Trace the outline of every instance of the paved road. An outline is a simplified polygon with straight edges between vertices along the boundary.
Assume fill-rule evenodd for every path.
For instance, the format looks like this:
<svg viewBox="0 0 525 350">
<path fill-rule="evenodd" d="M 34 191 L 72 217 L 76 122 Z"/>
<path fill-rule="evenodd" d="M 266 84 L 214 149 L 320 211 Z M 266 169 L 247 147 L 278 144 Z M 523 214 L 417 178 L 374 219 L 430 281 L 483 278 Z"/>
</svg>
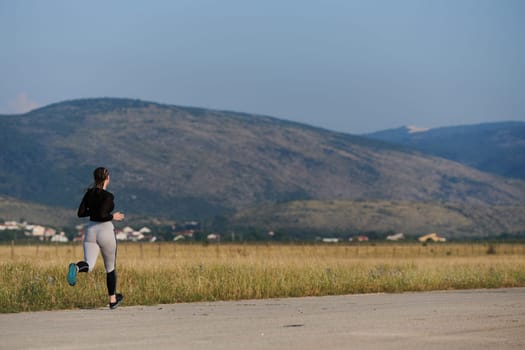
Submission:
<svg viewBox="0 0 525 350">
<path fill-rule="evenodd" d="M 235 350 L 258 349 L 327 349 L 404 349 L 525 349 L 525 288 L 392 294 L 377 294 L 223 302 L 180 304 L 139 307 L 122 307 L 113 311 L 105 308 L 85 310 L 7 314 L 0 314 L 0 349 L 156 349 L 231 349 Z"/>
</svg>

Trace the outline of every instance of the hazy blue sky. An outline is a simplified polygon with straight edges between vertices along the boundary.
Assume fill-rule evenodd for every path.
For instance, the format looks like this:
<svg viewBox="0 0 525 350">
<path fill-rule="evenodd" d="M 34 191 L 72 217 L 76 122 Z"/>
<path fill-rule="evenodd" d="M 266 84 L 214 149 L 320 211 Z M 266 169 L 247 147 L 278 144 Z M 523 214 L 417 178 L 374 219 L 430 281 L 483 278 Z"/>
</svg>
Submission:
<svg viewBox="0 0 525 350">
<path fill-rule="evenodd" d="M 351 133 L 360 133 L 407 125 L 432 127 L 506 120 L 525 120 L 525 0 L 364 1 L 251 0 L 95 1 L 34 1 L 0 0 L 0 113 L 13 113 L 64 100 L 91 97 L 127 97 L 171 104 L 215 108 L 269 115 Z"/>
</svg>

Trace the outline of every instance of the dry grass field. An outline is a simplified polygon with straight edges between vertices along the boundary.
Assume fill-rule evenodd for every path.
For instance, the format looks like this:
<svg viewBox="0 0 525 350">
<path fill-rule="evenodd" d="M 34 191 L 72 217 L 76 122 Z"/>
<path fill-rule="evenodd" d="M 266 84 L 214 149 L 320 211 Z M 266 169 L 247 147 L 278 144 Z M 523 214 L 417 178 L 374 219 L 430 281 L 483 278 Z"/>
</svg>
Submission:
<svg viewBox="0 0 525 350">
<path fill-rule="evenodd" d="M 145 305 L 182 302 L 327 295 L 341 294 L 441 290 L 447 289 L 493 288 L 525 286 L 525 244 L 428 244 L 304 245 L 267 245 L 263 244 L 227 245 L 193 245 L 166 243 L 133 244 L 119 244 L 117 262 L 118 290 L 125 295 L 125 305 Z M 92 274 L 80 274 L 76 287 L 70 287 L 66 281 L 67 263 L 80 260 L 83 254 L 81 245 L 0 245 L 0 312 L 7 312 L 100 307 L 107 301 L 104 271 L 101 256 Z"/>
</svg>

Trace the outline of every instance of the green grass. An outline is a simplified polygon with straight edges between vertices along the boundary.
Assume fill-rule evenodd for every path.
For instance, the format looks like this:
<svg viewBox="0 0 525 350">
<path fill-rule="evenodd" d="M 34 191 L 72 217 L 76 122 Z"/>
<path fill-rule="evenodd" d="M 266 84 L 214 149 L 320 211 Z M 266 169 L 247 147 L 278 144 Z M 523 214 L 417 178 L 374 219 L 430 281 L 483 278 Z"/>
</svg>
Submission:
<svg viewBox="0 0 525 350">
<path fill-rule="evenodd" d="M 525 287 L 525 245 L 499 246 L 495 248 L 496 254 L 487 254 L 487 245 L 435 245 L 424 247 L 417 245 L 351 246 L 307 246 L 291 245 L 273 246 L 253 245 L 249 246 L 233 245 L 213 246 L 162 244 L 128 244 L 119 247 L 118 266 L 118 290 L 125 295 L 125 305 L 148 305 L 166 303 L 264 298 L 314 296 L 343 294 L 418 291 L 483 288 Z M 93 274 L 80 274 L 76 287 L 69 287 L 65 278 L 68 263 L 81 257 L 81 246 L 64 246 L 18 247 L 0 246 L 0 312 L 11 312 L 103 307 L 107 302 L 105 275 L 101 258 Z"/>
</svg>

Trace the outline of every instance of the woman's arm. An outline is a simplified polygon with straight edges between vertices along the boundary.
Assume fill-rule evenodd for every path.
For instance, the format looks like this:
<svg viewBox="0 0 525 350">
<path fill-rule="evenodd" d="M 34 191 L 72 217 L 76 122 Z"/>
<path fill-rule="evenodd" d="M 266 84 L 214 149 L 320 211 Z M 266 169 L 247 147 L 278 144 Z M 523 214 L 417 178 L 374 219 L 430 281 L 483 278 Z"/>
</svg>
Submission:
<svg viewBox="0 0 525 350">
<path fill-rule="evenodd" d="M 87 205 L 87 197 L 88 193 L 86 193 L 83 198 L 79 206 L 77 213 L 78 217 L 86 217 L 90 215 L 90 209 Z"/>
</svg>

